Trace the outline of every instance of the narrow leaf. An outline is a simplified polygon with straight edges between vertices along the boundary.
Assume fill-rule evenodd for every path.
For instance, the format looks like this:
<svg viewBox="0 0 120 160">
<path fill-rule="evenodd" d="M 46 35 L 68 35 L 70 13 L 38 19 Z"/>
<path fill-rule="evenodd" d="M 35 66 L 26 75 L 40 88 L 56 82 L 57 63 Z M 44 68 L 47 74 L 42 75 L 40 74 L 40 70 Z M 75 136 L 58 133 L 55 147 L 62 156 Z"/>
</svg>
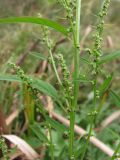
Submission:
<svg viewBox="0 0 120 160">
<path fill-rule="evenodd" d="M 50 27 L 58 31 L 59 32 L 64 33 L 62 34 L 67 35 L 67 29 L 63 26 L 58 23 L 48 19 L 36 17 L 11 17 L 7 18 L 2 18 L 0 19 L 0 23 L 3 23 L 1 24 L 6 23 L 31 23 L 38 24 Z"/>
<path fill-rule="evenodd" d="M 29 76 L 31 78 L 32 78 L 33 81 L 32 85 L 35 89 L 36 88 L 40 91 L 46 95 L 47 95 L 53 98 L 57 101 L 58 101 L 58 97 L 59 97 L 57 92 L 55 88 L 50 84 L 42 80 L 34 78 Z M 5 74 L 7 75 L 0 74 L 0 80 L 5 81 L 18 82 L 22 82 L 22 80 L 20 78 L 15 75 L 9 75 Z"/>
<path fill-rule="evenodd" d="M 100 95 L 102 95 L 109 87 L 112 80 L 112 77 L 114 76 L 111 75 L 107 77 L 101 86 L 99 90 L 100 91 Z"/>
<path fill-rule="evenodd" d="M 24 138 L 28 144 L 29 143 L 33 148 L 38 148 L 43 144 L 38 138 L 33 136 L 34 135 L 26 136 L 28 135 L 24 136 Z"/>
<path fill-rule="evenodd" d="M 19 78 L 15 75 L 8 75 L 0 74 L 0 80 L 2 81 L 6 81 L 17 82 L 21 82 L 21 79 Z"/>
<path fill-rule="evenodd" d="M 47 58 L 43 55 L 41 53 L 35 52 L 30 52 L 30 55 L 38 59 L 39 60 L 46 60 Z"/>
<path fill-rule="evenodd" d="M 80 60 L 81 61 L 85 62 L 86 64 L 90 64 L 89 60 L 85 57 L 81 57 Z"/>
<path fill-rule="evenodd" d="M 120 107 L 120 98 L 114 91 L 110 90 L 110 94 L 114 101 L 116 105 L 116 106 Z"/>
<path fill-rule="evenodd" d="M 54 120 L 48 116 L 45 117 L 48 122 L 50 123 L 53 128 L 62 133 L 63 133 L 67 130 L 65 126 L 62 124 Z"/>
<path fill-rule="evenodd" d="M 75 81 L 78 81 L 82 83 L 91 83 L 92 81 L 87 78 L 87 77 L 83 75 L 79 75 L 79 78 Z"/>
<path fill-rule="evenodd" d="M 53 86 L 48 83 L 43 81 L 44 80 L 37 79 L 33 79 L 32 77 L 33 81 L 33 87 L 38 89 L 38 90 L 51 97 L 55 99 L 58 99 L 58 95 L 56 90 Z"/>
<path fill-rule="evenodd" d="M 39 139 L 41 141 L 47 143 L 49 143 L 49 141 L 45 134 L 42 130 L 40 126 L 40 124 L 36 123 L 32 124 L 34 125 L 30 125 L 30 128 L 33 132 Z"/>
<path fill-rule="evenodd" d="M 110 54 L 102 56 L 99 62 L 99 64 L 101 64 L 114 60 L 118 58 L 120 58 L 120 51 L 115 51 L 117 52 L 114 52 Z"/>
</svg>

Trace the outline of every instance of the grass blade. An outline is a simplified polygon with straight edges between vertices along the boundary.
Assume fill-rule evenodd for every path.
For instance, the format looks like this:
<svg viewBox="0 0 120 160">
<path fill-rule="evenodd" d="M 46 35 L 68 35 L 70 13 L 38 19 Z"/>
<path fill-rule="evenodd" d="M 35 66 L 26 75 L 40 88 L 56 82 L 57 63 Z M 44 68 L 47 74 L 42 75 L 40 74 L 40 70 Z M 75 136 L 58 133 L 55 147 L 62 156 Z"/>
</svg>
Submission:
<svg viewBox="0 0 120 160">
<path fill-rule="evenodd" d="M 30 128 L 33 132 L 39 139 L 41 141 L 47 143 L 49 143 L 49 141 L 47 137 L 43 131 L 42 130 L 40 126 L 40 124 L 36 123 L 32 124 L 34 125 L 30 125 Z"/>
<path fill-rule="evenodd" d="M 99 62 L 99 64 L 101 64 L 114 60 L 118 58 L 120 58 L 120 51 L 115 51 L 117 52 L 114 52 L 110 54 L 102 56 Z"/>
<path fill-rule="evenodd" d="M 39 60 L 46 60 L 47 58 L 43 55 L 41 53 L 35 52 L 30 52 L 30 55 L 38 59 Z"/>
<path fill-rule="evenodd" d="M 33 79 L 32 77 L 33 81 L 33 87 L 38 89 L 40 91 L 46 95 L 47 95 L 57 100 L 58 100 L 58 95 L 56 90 L 53 86 L 46 82 L 42 80 L 38 79 Z"/>
<path fill-rule="evenodd" d="M 112 77 L 114 76 L 111 75 L 107 77 L 101 86 L 99 90 L 100 91 L 100 95 L 102 95 L 109 87 L 112 80 Z"/>
<path fill-rule="evenodd" d="M 0 18 L 0 22 L 1 24 L 6 23 L 31 23 L 38 24 L 50 27 L 58 31 L 59 32 L 60 32 L 65 35 L 67 35 L 67 29 L 65 27 L 58 23 L 48 19 L 36 17 L 12 17 L 8 18 Z"/>
<path fill-rule="evenodd" d="M 53 128 L 62 133 L 64 133 L 67 129 L 64 125 L 56 121 L 48 116 L 45 117 L 48 122 L 50 123 Z"/>
<path fill-rule="evenodd" d="M 33 84 L 32 84 L 34 88 L 36 88 L 44 94 L 49 96 L 53 98 L 54 98 L 54 100 L 58 101 L 58 97 L 59 97 L 57 92 L 55 88 L 50 84 L 40 79 L 38 79 L 31 77 L 30 76 L 30 80 L 32 78 L 33 82 Z M 0 75 L 0 80 L 3 81 L 18 82 L 22 82 L 22 80 L 18 77 L 16 75 L 12 75 L 8 74 L 10 75 L 5 74 L 7 75 L 1 74 Z"/>
<path fill-rule="evenodd" d="M 120 107 L 120 98 L 114 91 L 110 90 L 110 94 L 114 101 L 116 105 L 116 106 Z"/>
<path fill-rule="evenodd" d="M 4 81 L 17 82 L 21 82 L 21 80 L 22 79 L 18 78 L 18 76 L 14 75 L 8 75 L 0 74 L 0 81 Z"/>
</svg>

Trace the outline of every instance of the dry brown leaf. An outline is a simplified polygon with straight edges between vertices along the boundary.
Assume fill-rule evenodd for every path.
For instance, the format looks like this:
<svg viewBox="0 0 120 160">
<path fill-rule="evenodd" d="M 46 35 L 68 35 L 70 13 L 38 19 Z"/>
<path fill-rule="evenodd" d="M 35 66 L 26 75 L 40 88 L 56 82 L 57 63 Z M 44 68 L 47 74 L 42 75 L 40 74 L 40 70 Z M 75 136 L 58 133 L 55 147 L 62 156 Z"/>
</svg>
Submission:
<svg viewBox="0 0 120 160">
<path fill-rule="evenodd" d="M 19 109 L 16 109 L 15 111 L 10 114 L 6 120 L 6 125 L 10 125 L 14 119 L 18 116 L 19 112 L 20 112 Z"/>
<path fill-rule="evenodd" d="M 4 135 L 2 136 L 11 142 L 15 145 L 16 145 L 18 149 L 22 151 L 22 153 L 24 153 L 29 160 L 34 160 L 38 158 L 39 156 L 39 154 L 28 144 L 22 139 L 19 137 L 15 135 Z"/>
<path fill-rule="evenodd" d="M 51 116 L 52 118 L 51 112 L 52 112 L 54 107 L 53 106 L 53 102 L 51 98 L 52 97 L 47 96 L 47 104 L 46 109 L 48 110 L 50 118 Z"/>
</svg>

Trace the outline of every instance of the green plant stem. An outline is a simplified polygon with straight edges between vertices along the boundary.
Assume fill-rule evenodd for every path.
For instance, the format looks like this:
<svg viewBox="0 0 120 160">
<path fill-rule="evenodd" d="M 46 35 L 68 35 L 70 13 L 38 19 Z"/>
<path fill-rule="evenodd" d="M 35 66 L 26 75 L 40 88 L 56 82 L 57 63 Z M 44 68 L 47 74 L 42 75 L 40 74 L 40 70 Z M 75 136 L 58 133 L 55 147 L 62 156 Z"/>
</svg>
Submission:
<svg viewBox="0 0 120 160">
<path fill-rule="evenodd" d="M 116 157 L 118 152 L 119 152 L 120 146 L 120 141 L 119 143 L 111 159 L 111 160 L 115 160 L 117 158 L 119 157 Z"/>
<path fill-rule="evenodd" d="M 52 133 L 50 124 L 48 124 L 48 127 L 50 139 L 50 146 L 51 156 L 51 160 L 54 160 L 54 148 L 52 139 L 52 135 L 51 131 Z"/>
<path fill-rule="evenodd" d="M 70 130 L 69 145 L 69 149 L 70 159 L 75 159 L 74 154 L 73 144 L 74 142 L 74 133 L 75 117 L 75 110 L 77 106 L 77 102 L 79 87 L 79 82 L 75 80 L 77 80 L 79 76 L 79 66 L 80 46 L 79 48 L 80 42 L 80 21 L 81 5 L 81 0 L 77 0 L 76 5 L 76 25 L 74 30 L 73 28 L 73 38 L 75 50 L 74 61 L 74 97 L 70 113 Z"/>
<path fill-rule="evenodd" d="M 57 69 L 55 63 L 55 61 L 53 57 L 51 46 L 49 45 L 49 41 L 47 37 L 47 44 L 49 51 L 50 56 L 52 65 L 57 79 L 60 85 L 62 85 L 62 83 L 58 74 Z"/>
<path fill-rule="evenodd" d="M 93 126 L 94 116 L 92 116 L 90 126 L 89 132 L 87 138 L 86 143 L 83 150 L 82 155 L 80 160 L 83 160 L 85 156 L 86 151 L 89 143 L 92 132 Z"/>
<path fill-rule="evenodd" d="M 81 160 L 83 160 L 85 156 L 86 150 L 87 152 L 87 148 L 89 144 L 89 143 L 93 128 L 96 116 L 95 115 L 91 115 L 91 119 L 90 128 L 88 132 L 88 137 L 84 148 L 83 151 L 81 158 Z M 94 94 L 93 105 L 93 110 L 92 108 L 93 113 L 94 113 L 96 106 L 97 99 L 96 98 L 97 84 L 97 75 L 96 73 L 93 87 Z"/>
<path fill-rule="evenodd" d="M 55 74 L 60 85 L 62 85 L 62 83 L 58 74 L 57 70 L 53 56 L 51 49 L 50 48 L 49 52 L 51 59 L 52 64 Z"/>
<path fill-rule="evenodd" d="M 95 75 L 95 76 L 93 88 L 94 94 L 94 98 L 93 102 L 94 106 L 93 111 L 96 107 L 96 104 L 97 100 L 96 96 L 97 86 L 97 76 L 98 74 Z M 96 69 L 97 71 L 97 66 Z"/>
<path fill-rule="evenodd" d="M 81 0 L 77 0 L 76 5 L 76 20 L 75 33 L 74 44 L 75 48 L 74 63 L 74 68 L 75 66 L 74 73 L 74 98 L 73 105 L 75 109 L 77 105 L 78 92 L 79 90 L 79 82 L 77 80 L 79 77 L 79 61 L 80 57 L 79 59 L 80 55 L 80 21 L 81 5 Z"/>
<path fill-rule="evenodd" d="M 75 117 L 75 113 L 72 109 L 70 112 L 70 131 L 69 144 L 69 150 L 70 154 L 69 152 L 70 156 L 70 158 L 71 160 L 73 156 L 74 158 L 74 151 L 73 147 L 74 139 L 74 131 Z"/>
<path fill-rule="evenodd" d="M 100 60 L 98 60 L 100 56 L 101 44 L 102 39 L 101 38 L 103 30 L 104 25 L 103 27 L 104 22 L 103 19 L 106 14 L 107 14 L 107 10 L 110 2 L 110 0 L 104 0 L 102 9 L 101 10 L 99 13 L 99 22 L 96 29 L 95 40 L 94 48 L 93 50 L 93 54 L 95 54 L 95 60 L 94 58 L 95 66 L 95 75 L 93 83 L 93 89 L 94 95 L 93 104 L 93 108 L 92 110 L 93 114 L 91 120 L 90 128 L 88 134 L 87 143 L 85 145 L 84 150 L 82 155 L 81 160 L 83 160 L 88 146 L 90 139 L 90 138 L 92 131 L 94 125 L 96 120 L 95 111 L 97 103 L 97 98 L 99 98 L 99 94 L 98 94 L 99 92 L 97 90 L 97 85 L 98 69 L 99 68 L 98 61 Z"/>
</svg>

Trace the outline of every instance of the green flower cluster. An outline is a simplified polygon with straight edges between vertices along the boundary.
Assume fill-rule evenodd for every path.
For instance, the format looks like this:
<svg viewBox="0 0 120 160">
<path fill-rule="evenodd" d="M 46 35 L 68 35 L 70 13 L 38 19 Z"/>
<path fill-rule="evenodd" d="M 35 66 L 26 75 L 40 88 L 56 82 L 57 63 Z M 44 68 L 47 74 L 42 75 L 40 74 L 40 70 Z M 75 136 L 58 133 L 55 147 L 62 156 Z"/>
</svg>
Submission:
<svg viewBox="0 0 120 160">
<path fill-rule="evenodd" d="M 47 111 L 43 108 L 42 106 L 41 108 L 42 104 L 39 97 L 40 91 L 36 88 L 34 88 L 32 84 L 33 84 L 33 80 L 29 77 L 25 75 L 24 71 L 18 66 L 17 66 L 13 63 L 9 63 L 10 66 L 15 70 L 18 77 L 20 77 L 20 78 L 25 85 L 26 85 L 29 92 L 30 95 L 31 93 L 31 95 L 34 99 L 36 105 L 41 113 L 43 114 Z"/>
<path fill-rule="evenodd" d="M 99 13 L 99 17 L 102 18 L 107 15 L 108 8 L 111 0 L 105 0 L 103 4 L 102 9 Z"/>
<path fill-rule="evenodd" d="M 24 71 L 18 66 L 17 67 L 14 63 L 10 63 L 10 66 L 15 70 L 17 75 L 19 76 L 17 77 L 20 77 L 22 81 L 27 87 L 30 92 L 34 95 L 35 95 L 36 97 L 39 92 L 36 88 L 33 88 L 32 83 L 32 79 L 25 75 Z"/>
<path fill-rule="evenodd" d="M 67 17 L 69 20 L 73 20 L 74 18 L 73 12 L 76 7 L 76 2 L 73 0 L 74 1 L 67 0 L 65 7 L 67 13 Z"/>
<path fill-rule="evenodd" d="M 70 73 L 66 65 L 66 63 L 64 59 L 62 54 L 59 54 L 58 57 L 58 59 L 60 63 L 62 71 L 63 76 L 63 80 L 62 84 L 65 92 L 65 98 L 70 100 L 69 103 L 72 99 L 73 101 L 73 86 L 70 80 L 69 81 Z"/>
<path fill-rule="evenodd" d="M 108 9 L 110 2 L 110 0 L 105 0 L 103 4 L 102 8 L 99 13 L 98 16 L 98 20 L 99 18 L 98 22 L 99 20 L 97 27 L 96 28 L 96 32 L 94 36 L 95 44 L 94 42 L 94 47 L 92 53 L 98 58 L 95 60 L 99 60 L 98 57 L 101 56 L 101 50 L 100 52 L 101 48 L 101 43 L 103 39 L 102 40 L 102 36 L 104 25 L 104 18 L 107 14 Z"/>
<path fill-rule="evenodd" d="M 101 68 L 100 70 L 99 62 L 101 54 L 101 43 L 103 39 L 102 40 L 102 35 L 104 27 L 104 18 L 107 14 L 108 9 L 110 2 L 110 0 L 104 0 L 102 7 L 98 15 L 98 25 L 96 27 L 96 32 L 94 36 L 94 46 L 92 50 L 91 52 L 90 50 L 90 52 L 94 59 L 92 63 L 91 62 L 92 70 L 92 74 L 95 76 L 93 84 L 94 90 L 95 99 L 98 98 L 99 98 L 99 91 L 97 89 L 97 77 L 98 73 L 102 72 Z"/>
<path fill-rule="evenodd" d="M 1 136 L 0 137 L 0 148 L 2 151 L 2 155 L 3 153 L 4 160 L 10 160 L 9 156 L 8 155 L 8 148 L 4 138 Z"/>
<path fill-rule="evenodd" d="M 51 49 L 53 45 L 53 43 L 51 39 L 49 37 L 49 32 L 48 27 L 44 27 L 46 26 L 42 27 L 43 33 L 43 38 L 44 36 L 43 40 L 46 44 L 49 50 L 50 49 Z"/>
<path fill-rule="evenodd" d="M 70 27 L 68 29 L 68 33 L 69 33 L 73 32 L 76 22 L 74 19 L 75 18 L 74 13 L 74 12 L 76 8 L 76 0 L 58 0 L 62 5 L 64 7 L 66 11 L 66 17 L 70 23 Z"/>
</svg>

